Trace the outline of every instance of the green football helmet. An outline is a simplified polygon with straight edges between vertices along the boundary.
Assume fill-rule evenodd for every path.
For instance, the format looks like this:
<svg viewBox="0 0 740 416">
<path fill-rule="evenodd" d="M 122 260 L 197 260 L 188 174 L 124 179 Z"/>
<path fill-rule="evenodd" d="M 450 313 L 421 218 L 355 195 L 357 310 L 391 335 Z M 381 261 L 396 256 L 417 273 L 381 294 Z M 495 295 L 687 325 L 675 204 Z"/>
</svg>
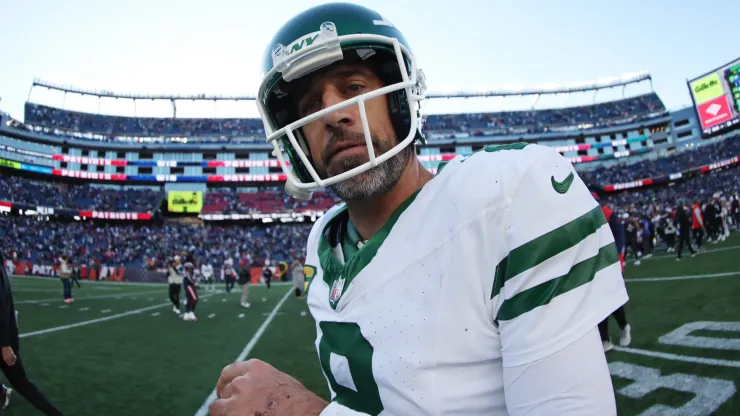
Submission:
<svg viewBox="0 0 740 416">
<path fill-rule="evenodd" d="M 415 141 L 422 141 L 420 103 L 426 90 L 425 79 L 402 33 L 378 13 L 361 6 L 345 3 L 330 3 L 311 8 L 294 17 L 279 30 L 266 49 L 262 64 L 263 77 L 258 93 L 256 102 L 265 127 L 267 143 L 271 144 L 287 179 L 285 189 L 288 194 L 299 199 L 310 199 L 313 190 L 339 182 L 363 172 L 387 160 Z M 353 105 L 358 105 L 370 161 L 329 179 L 319 177 L 312 163 L 308 146 L 302 132 L 302 127 L 331 113 Z M 290 93 L 298 79 L 339 61 L 362 62 L 370 65 L 384 82 L 384 87 L 349 99 L 299 119 Z M 369 126 L 364 106 L 365 100 L 387 94 L 389 112 L 398 141 L 392 149 L 376 157 L 371 140 Z"/>
</svg>

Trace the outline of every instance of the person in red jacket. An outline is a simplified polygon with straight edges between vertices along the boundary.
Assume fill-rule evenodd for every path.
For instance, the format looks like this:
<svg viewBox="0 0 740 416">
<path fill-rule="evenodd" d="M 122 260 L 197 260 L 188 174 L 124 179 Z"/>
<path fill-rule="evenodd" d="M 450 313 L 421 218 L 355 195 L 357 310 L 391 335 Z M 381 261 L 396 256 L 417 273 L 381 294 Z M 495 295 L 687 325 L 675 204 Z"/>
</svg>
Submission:
<svg viewBox="0 0 740 416">
<path fill-rule="evenodd" d="M 698 251 L 701 248 L 703 237 L 706 231 L 704 221 L 702 208 L 701 201 L 698 199 L 692 207 L 692 227 L 695 238 L 695 245 Z"/>
</svg>

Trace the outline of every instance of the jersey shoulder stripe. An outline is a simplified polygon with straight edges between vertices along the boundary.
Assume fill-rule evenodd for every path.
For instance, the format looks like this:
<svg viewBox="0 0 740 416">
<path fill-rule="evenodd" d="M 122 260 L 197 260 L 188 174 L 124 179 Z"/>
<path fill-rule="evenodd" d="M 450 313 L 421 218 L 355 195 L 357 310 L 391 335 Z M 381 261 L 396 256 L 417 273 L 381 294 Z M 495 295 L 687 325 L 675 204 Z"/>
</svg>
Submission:
<svg viewBox="0 0 740 416">
<path fill-rule="evenodd" d="M 566 224 L 549 232 L 514 249 L 496 266 L 494 277 L 494 283 L 490 298 L 492 299 L 499 294 L 505 283 L 513 277 L 540 264 L 562 252 L 567 250 L 576 245 L 598 230 L 606 221 L 601 207 L 597 206 L 588 212 Z"/>
<path fill-rule="evenodd" d="M 555 278 L 523 291 L 504 301 L 498 311 L 497 320 L 510 320 L 538 307 L 546 305 L 554 298 L 569 291 L 577 288 L 592 281 L 598 272 L 619 261 L 615 243 L 610 243 L 600 248 L 596 255 L 574 265 L 567 274 Z"/>
</svg>

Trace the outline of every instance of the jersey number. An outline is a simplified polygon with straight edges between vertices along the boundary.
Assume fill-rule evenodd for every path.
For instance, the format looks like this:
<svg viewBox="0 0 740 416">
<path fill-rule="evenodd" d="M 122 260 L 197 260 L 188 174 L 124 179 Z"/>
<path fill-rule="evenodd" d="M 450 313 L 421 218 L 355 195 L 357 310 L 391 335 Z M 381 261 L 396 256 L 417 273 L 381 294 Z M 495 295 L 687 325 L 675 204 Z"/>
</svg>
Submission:
<svg viewBox="0 0 740 416">
<path fill-rule="evenodd" d="M 334 322 L 320 322 L 322 336 L 319 346 L 320 363 L 329 382 L 336 395 L 335 400 L 339 403 L 356 411 L 361 412 L 374 416 L 379 414 L 383 409 L 377 384 L 372 373 L 373 347 L 362 334 L 360 328 L 356 323 Z M 338 384 L 331 368 L 331 359 L 332 353 L 345 358 L 348 364 L 350 376 L 357 390 Z"/>
</svg>

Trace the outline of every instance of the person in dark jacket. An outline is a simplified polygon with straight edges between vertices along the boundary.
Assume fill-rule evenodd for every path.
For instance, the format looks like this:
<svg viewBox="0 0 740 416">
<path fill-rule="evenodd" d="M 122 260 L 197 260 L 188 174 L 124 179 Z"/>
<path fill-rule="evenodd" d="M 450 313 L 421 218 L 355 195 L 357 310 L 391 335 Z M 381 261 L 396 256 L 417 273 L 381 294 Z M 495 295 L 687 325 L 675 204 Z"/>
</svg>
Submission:
<svg viewBox="0 0 740 416">
<path fill-rule="evenodd" d="M 11 283 L 4 267 L 0 267 L 0 350 L 2 354 L 0 361 L 0 367 L 12 388 L 45 415 L 63 415 L 28 378 L 21 358 L 17 322 L 12 293 Z M 4 258 L 0 252 L 0 264 L 4 264 Z M 8 389 L 3 394 L 9 394 Z"/>
<path fill-rule="evenodd" d="M 624 222 L 619 218 L 619 214 L 613 210 L 603 202 L 601 202 L 601 207 L 614 238 L 616 247 L 619 255 L 622 272 L 624 271 L 624 253 L 626 244 L 625 229 Z M 620 328 L 620 345 L 625 346 L 629 345 L 631 341 L 631 327 L 627 320 L 623 304 L 610 315 L 614 317 Z M 597 325 L 601 336 L 603 348 L 605 352 L 611 350 L 614 346 L 609 337 L 608 324 L 609 316 L 608 316 Z"/>
<path fill-rule="evenodd" d="M 692 215 L 685 200 L 681 200 L 680 205 L 676 211 L 676 215 L 678 242 L 676 261 L 681 261 L 682 252 L 684 243 L 685 243 L 693 258 L 696 254 L 695 250 L 692 248 L 690 239 L 692 227 Z"/>
</svg>

